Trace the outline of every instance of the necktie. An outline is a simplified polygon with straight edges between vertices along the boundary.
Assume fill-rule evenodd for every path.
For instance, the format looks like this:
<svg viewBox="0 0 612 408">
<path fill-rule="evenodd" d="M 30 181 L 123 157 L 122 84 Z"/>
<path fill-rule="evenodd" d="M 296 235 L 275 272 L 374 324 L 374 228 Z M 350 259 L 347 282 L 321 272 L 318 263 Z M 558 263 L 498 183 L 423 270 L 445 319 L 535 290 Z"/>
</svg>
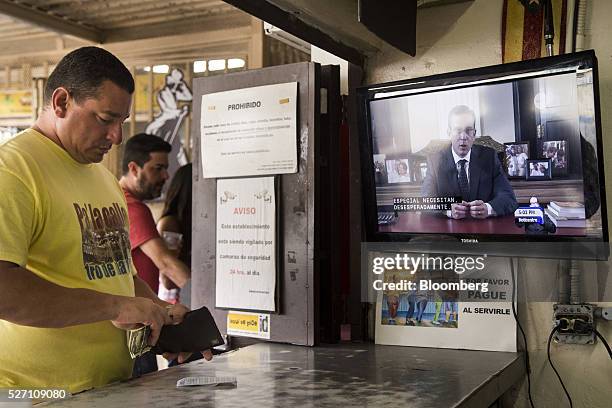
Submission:
<svg viewBox="0 0 612 408">
<path fill-rule="evenodd" d="M 459 185 L 463 200 L 468 201 L 469 191 L 469 184 L 466 170 L 465 166 L 468 161 L 464 159 L 460 159 L 458 163 L 460 164 L 459 176 L 458 177 Z"/>
</svg>

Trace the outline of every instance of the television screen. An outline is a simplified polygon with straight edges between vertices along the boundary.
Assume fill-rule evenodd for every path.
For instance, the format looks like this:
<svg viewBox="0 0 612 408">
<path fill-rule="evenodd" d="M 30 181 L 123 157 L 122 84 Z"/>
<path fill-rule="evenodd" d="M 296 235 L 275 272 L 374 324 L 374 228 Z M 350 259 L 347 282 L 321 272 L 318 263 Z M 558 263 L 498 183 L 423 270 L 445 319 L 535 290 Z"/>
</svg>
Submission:
<svg viewBox="0 0 612 408">
<path fill-rule="evenodd" d="M 364 194 L 368 241 L 407 241 L 418 236 L 452 236 L 463 242 L 501 242 L 518 241 L 607 243 L 608 239 L 604 187 L 596 57 L 592 51 L 369 86 L 358 89 L 362 120 L 360 124 Z"/>
</svg>

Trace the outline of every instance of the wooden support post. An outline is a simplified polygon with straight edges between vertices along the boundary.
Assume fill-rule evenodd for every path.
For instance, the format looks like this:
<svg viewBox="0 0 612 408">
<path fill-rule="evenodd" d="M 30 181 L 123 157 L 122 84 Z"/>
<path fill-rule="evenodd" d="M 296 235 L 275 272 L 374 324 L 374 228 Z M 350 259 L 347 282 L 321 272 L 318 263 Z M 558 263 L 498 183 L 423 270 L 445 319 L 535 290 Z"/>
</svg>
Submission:
<svg viewBox="0 0 612 408">
<path fill-rule="evenodd" d="M 248 63 L 248 69 L 253 69 L 262 68 L 265 64 L 265 36 L 262 21 L 252 16 L 251 21 L 251 38 L 249 44 L 249 51 L 247 65 Z"/>
<path fill-rule="evenodd" d="M 151 122 L 153 120 L 154 104 L 154 80 L 153 65 L 150 65 L 150 69 L 148 73 L 148 86 L 149 92 L 148 97 L 149 101 L 148 112 L 148 122 Z"/>
<path fill-rule="evenodd" d="M 136 128 L 136 117 L 137 113 L 136 108 L 136 103 L 137 103 L 136 99 L 138 95 L 137 91 L 135 89 L 131 107 L 130 112 L 129 137 L 133 136 L 135 132 Z M 135 82 L 136 84 L 136 67 L 132 65 L 131 72 Z"/>
</svg>

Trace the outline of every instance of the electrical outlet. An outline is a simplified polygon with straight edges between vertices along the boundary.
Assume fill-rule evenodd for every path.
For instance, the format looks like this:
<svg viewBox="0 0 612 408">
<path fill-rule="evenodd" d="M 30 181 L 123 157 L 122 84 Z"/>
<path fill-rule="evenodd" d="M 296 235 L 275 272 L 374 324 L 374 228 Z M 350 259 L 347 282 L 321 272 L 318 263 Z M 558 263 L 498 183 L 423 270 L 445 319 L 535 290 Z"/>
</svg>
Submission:
<svg viewBox="0 0 612 408">
<path fill-rule="evenodd" d="M 554 326 L 562 325 L 561 327 L 555 334 L 553 338 L 557 343 L 568 344 L 594 344 L 595 340 L 595 334 L 593 330 L 595 323 L 594 316 L 595 306 L 588 304 L 555 304 L 553 307 L 553 322 Z"/>
<path fill-rule="evenodd" d="M 595 310 L 595 317 L 610 321 L 612 321 L 612 307 L 597 307 Z"/>
</svg>

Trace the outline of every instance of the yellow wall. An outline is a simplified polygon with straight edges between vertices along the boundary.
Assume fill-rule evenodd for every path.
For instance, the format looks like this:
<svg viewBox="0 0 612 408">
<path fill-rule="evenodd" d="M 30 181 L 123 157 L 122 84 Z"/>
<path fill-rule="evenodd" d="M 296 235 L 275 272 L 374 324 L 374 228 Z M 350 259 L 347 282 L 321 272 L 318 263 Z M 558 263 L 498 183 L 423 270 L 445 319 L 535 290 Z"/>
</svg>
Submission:
<svg viewBox="0 0 612 408">
<path fill-rule="evenodd" d="M 32 117 L 32 90 L 4 90 L 0 92 L 0 117 L 12 117 L 21 116 Z"/>
<path fill-rule="evenodd" d="M 149 75 L 148 73 L 144 74 L 137 74 L 135 77 L 135 93 L 134 97 L 135 109 L 137 113 L 148 113 L 150 104 Z M 153 74 L 153 104 L 155 113 L 160 109 L 157 101 L 157 93 L 164 87 L 166 74 Z"/>
<path fill-rule="evenodd" d="M 501 63 L 501 40 L 502 0 L 476 0 L 474 1 L 420 10 L 418 14 L 417 41 L 417 56 L 413 58 L 390 47 L 370 57 L 366 67 L 366 83 L 375 83 L 403 79 Z M 612 365 L 603 346 L 599 343 L 593 346 L 553 345 L 553 358 L 572 396 L 575 407 L 612 407 Z M 568 406 L 562 390 L 546 360 L 546 342 L 552 326 L 552 302 L 531 302 L 519 304 L 519 313 L 528 337 L 533 379 L 532 387 L 536 408 L 555 408 Z M 599 61 L 602 121 L 606 166 L 607 191 L 612 192 L 612 83 L 612 26 L 610 22 L 612 15 L 612 1 L 604 0 L 587 1 L 590 8 L 587 18 L 587 27 L 591 28 L 586 39 L 585 48 L 595 48 Z M 523 265 L 527 272 L 520 277 L 518 287 L 524 294 L 529 288 L 540 287 L 547 281 L 540 272 L 545 269 L 556 271 L 557 261 L 538 260 L 522 260 Z M 588 269 L 586 275 L 592 279 L 599 292 L 597 297 L 587 299 L 591 301 L 612 298 L 612 269 L 607 263 L 583 265 Z M 507 394 L 504 399 L 504 406 L 527 407 L 526 383 Z M 599 330 L 612 343 L 612 322 L 599 324 Z M 608 202 L 612 202 L 612 194 L 608 194 Z"/>
</svg>

